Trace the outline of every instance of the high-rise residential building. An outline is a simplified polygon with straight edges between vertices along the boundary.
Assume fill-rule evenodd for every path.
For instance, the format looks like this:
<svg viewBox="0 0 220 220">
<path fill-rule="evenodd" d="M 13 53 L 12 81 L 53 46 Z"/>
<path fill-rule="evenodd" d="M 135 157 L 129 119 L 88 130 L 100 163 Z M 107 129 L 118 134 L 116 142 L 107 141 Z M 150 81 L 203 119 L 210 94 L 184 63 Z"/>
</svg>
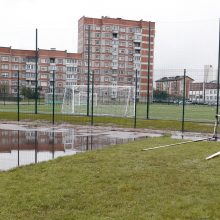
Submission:
<svg viewBox="0 0 220 220">
<path fill-rule="evenodd" d="M 137 90 L 139 99 L 146 100 L 148 84 L 148 72 L 150 72 L 149 81 L 150 97 L 152 93 L 154 50 L 155 24 L 154 22 L 126 20 L 119 18 L 102 17 L 101 19 L 95 18 L 81 17 L 78 22 L 78 53 L 82 53 L 82 71 L 79 77 L 78 84 L 87 84 L 88 68 L 90 72 L 94 71 L 95 84 L 108 85 L 134 85 L 135 73 L 137 69 L 138 81 Z"/>
<path fill-rule="evenodd" d="M 17 90 L 18 70 L 20 74 L 20 86 L 31 87 L 34 91 L 36 84 L 36 72 L 37 74 L 37 85 L 42 95 L 52 92 L 53 78 L 53 73 L 55 73 L 55 93 L 63 93 L 65 86 L 79 84 L 86 85 L 88 81 L 88 66 L 91 72 L 94 71 L 94 79 L 96 85 L 135 85 L 136 70 L 138 75 L 137 86 L 137 94 L 140 100 L 146 101 L 148 85 L 150 98 L 152 94 L 154 51 L 155 24 L 154 22 L 126 20 L 119 18 L 102 17 L 102 19 L 82 17 L 78 23 L 78 53 L 69 53 L 66 51 L 61 51 L 51 48 L 50 50 L 38 49 L 38 51 L 32 50 L 13 49 L 10 47 L 0 47 L 0 94 L 1 92 L 2 84 L 6 85 L 9 94 L 16 96 Z M 36 69 L 36 61 L 37 63 L 37 72 Z"/>
</svg>

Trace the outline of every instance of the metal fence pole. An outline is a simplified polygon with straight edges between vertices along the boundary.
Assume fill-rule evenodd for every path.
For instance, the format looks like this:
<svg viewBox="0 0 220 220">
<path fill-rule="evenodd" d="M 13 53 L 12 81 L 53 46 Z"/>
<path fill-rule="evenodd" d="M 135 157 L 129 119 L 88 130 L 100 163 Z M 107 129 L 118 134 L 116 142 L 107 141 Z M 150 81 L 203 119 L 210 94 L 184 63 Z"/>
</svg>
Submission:
<svg viewBox="0 0 220 220">
<path fill-rule="evenodd" d="M 148 42 L 148 76 L 147 91 L 147 119 L 149 119 L 149 108 L 150 106 L 149 107 L 150 101 L 150 54 L 151 52 L 150 48 L 151 50 L 150 46 L 151 40 L 150 41 L 151 35 L 151 22 L 149 22 L 149 28 L 148 39 L 149 37 Z"/>
<path fill-rule="evenodd" d="M 39 132 L 35 131 L 35 140 L 34 138 L 35 142 L 34 140 L 35 145 L 34 143 L 35 149 L 35 163 L 37 163 L 37 159 L 38 147 L 38 143 L 37 136 L 38 138 L 38 133 Z"/>
<path fill-rule="evenodd" d="M 53 110 L 52 116 L 53 114 L 52 122 L 54 125 L 54 121 L 55 109 L 55 70 L 53 70 L 53 108 L 52 106 Z"/>
<path fill-rule="evenodd" d="M 186 88 L 186 69 L 184 69 L 184 73 L 183 84 L 183 97 L 182 112 L 182 134 L 184 132 L 184 128 L 185 116 L 185 102 Z"/>
<path fill-rule="evenodd" d="M 18 132 L 17 136 L 18 134 L 17 139 L 17 145 L 18 153 L 17 151 L 18 155 L 17 154 L 18 158 L 18 168 L 20 165 L 20 131 L 18 129 L 17 133 Z"/>
<path fill-rule="evenodd" d="M 20 78 L 19 71 L 18 69 L 17 83 L 17 121 L 20 121 Z"/>
<path fill-rule="evenodd" d="M 87 72 L 88 70 L 87 79 L 87 116 L 89 116 L 89 109 L 90 93 L 89 95 L 90 91 L 89 92 L 90 88 L 90 24 L 88 27 L 88 55 L 87 68 L 88 66 Z"/>
<path fill-rule="evenodd" d="M 135 113 L 134 118 L 134 128 L 136 128 L 136 124 L 137 114 L 137 70 L 136 68 L 135 81 L 135 101 L 134 99 L 135 103 L 135 110 L 134 108 L 135 112 L 133 113 Z"/>
<path fill-rule="evenodd" d="M 217 131 L 218 125 L 219 121 L 218 123 L 219 106 L 219 94 L 220 84 L 219 86 L 220 80 L 220 18 L 219 20 L 219 41 L 218 56 L 218 67 L 217 82 L 217 98 L 216 113 L 216 123 L 217 123 L 216 125 L 215 134 L 214 134 L 217 139 Z"/>
<path fill-rule="evenodd" d="M 37 49 L 38 45 L 38 31 L 36 28 L 36 44 L 35 59 L 35 114 L 37 114 L 37 108 L 38 92 L 38 47 Z"/>
<path fill-rule="evenodd" d="M 94 100 L 94 71 L 92 71 L 92 98 L 91 103 L 92 101 L 91 106 L 92 104 L 91 109 L 91 125 L 93 125 L 93 117 L 94 103 L 93 104 Z"/>
</svg>

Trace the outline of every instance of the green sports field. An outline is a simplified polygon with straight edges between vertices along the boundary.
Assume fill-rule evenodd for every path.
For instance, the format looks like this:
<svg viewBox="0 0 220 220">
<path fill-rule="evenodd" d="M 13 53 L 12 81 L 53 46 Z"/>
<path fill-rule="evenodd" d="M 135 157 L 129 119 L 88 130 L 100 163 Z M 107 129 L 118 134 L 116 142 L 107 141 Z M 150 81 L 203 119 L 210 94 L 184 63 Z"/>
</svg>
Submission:
<svg viewBox="0 0 220 220">
<path fill-rule="evenodd" d="M 154 104 L 150 104 L 149 109 L 149 118 L 152 119 L 175 120 L 182 120 L 182 105 Z M 185 105 L 185 120 L 191 121 L 204 122 L 213 122 L 215 118 L 216 106 L 198 105 Z M 118 105 L 101 105 L 97 106 L 94 106 L 94 115 L 115 115 L 123 117 L 124 113 L 124 106 Z M 35 107 L 34 102 L 26 103 L 28 102 L 20 102 L 19 109 L 20 113 L 35 113 Z M 16 103 L 6 103 L 4 106 L 3 102 L 0 106 L 0 112 L 18 112 L 18 107 Z M 38 113 L 52 114 L 53 108 L 52 104 L 46 104 L 42 103 L 37 106 Z M 147 108 L 146 104 L 137 104 L 137 118 L 146 118 L 147 112 Z M 82 106 L 78 106 L 75 110 L 77 114 L 81 114 L 86 115 L 87 110 L 87 106 L 86 105 Z M 61 114 L 61 110 L 62 106 L 61 104 L 55 104 L 55 114 Z M 132 109 L 128 110 L 128 111 L 132 112 Z M 91 105 L 90 107 L 90 114 L 91 112 Z"/>
</svg>

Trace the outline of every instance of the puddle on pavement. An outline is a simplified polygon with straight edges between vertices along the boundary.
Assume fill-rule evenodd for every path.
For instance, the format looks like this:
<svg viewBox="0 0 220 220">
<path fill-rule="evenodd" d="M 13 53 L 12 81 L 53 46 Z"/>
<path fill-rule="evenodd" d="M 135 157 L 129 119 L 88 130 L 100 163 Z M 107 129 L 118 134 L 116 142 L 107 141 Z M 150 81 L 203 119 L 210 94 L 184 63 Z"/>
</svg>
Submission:
<svg viewBox="0 0 220 220">
<path fill-rule="evenodd" d="M 32 127 L 23 125 L 5 124 L 0 124 L 0 171 L 7 170 L 20 166 L 54 159 L 61 156 L 70 155 L 91 150 L 104 148 L 111 145 L 126 143 L 137 139 L 151 137 L 157 137 L 162 135 L 160 134 L 154 134 L 146 132 L 116 130 L 110 130 L 109 128 L 95 127 L 83 127 L 78 126 L 69 128 L 70 127 Z"/>
</svg>

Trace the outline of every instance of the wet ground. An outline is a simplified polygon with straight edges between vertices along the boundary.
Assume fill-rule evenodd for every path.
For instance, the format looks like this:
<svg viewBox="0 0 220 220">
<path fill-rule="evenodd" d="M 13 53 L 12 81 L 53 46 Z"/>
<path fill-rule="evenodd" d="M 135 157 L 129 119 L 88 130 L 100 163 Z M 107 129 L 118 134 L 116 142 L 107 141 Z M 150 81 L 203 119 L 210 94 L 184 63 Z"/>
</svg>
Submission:
<svg viewBox="0 0 220 220">
<path fill-rule="evenodd" d="M 163 135 L 160 133 L 153 133 L 145 131 L 130 129 L 117 129 L 109 127 L 96 127 L 82 126 L 64 125 L 52 126 L 37 124 L 34 125 L 29 123 L 18 124 L 8 123 L 0 123 L 0 170 L 8 170 L 19 166 L 50 160 L 62 156 L 75 154 L 81 152 L 97 149 L 99 149 L 113 145 L 125 143 L 142 138 L 153 137 L 157 137 Z"/>
<path fill-rule="evenodd" d="M 113 145 L 125 143 L 137 140 L 138 139 L 150 137 L 158 137 L 164 135 L 164 131 L 158 131 L 146 129 L 133 129 L 106 127 L 97 126 L 97 127 L 62 124 L 55 126 L 40 123 L 20 123 L 9 122 L 5 123 L 0 123 L 0 171 L 7 170 L 20 166 L 54 159 L 61 156 L 70 155 L 91 150 L 104 148 Z M 184 135 L 180 132 L 165 132 L 171 134 L 171 138 L 180 139 L 196 140 L 207 137 L 211 137 L 211 134 L 191 133 L 184 133 Z"/>
</svg>

